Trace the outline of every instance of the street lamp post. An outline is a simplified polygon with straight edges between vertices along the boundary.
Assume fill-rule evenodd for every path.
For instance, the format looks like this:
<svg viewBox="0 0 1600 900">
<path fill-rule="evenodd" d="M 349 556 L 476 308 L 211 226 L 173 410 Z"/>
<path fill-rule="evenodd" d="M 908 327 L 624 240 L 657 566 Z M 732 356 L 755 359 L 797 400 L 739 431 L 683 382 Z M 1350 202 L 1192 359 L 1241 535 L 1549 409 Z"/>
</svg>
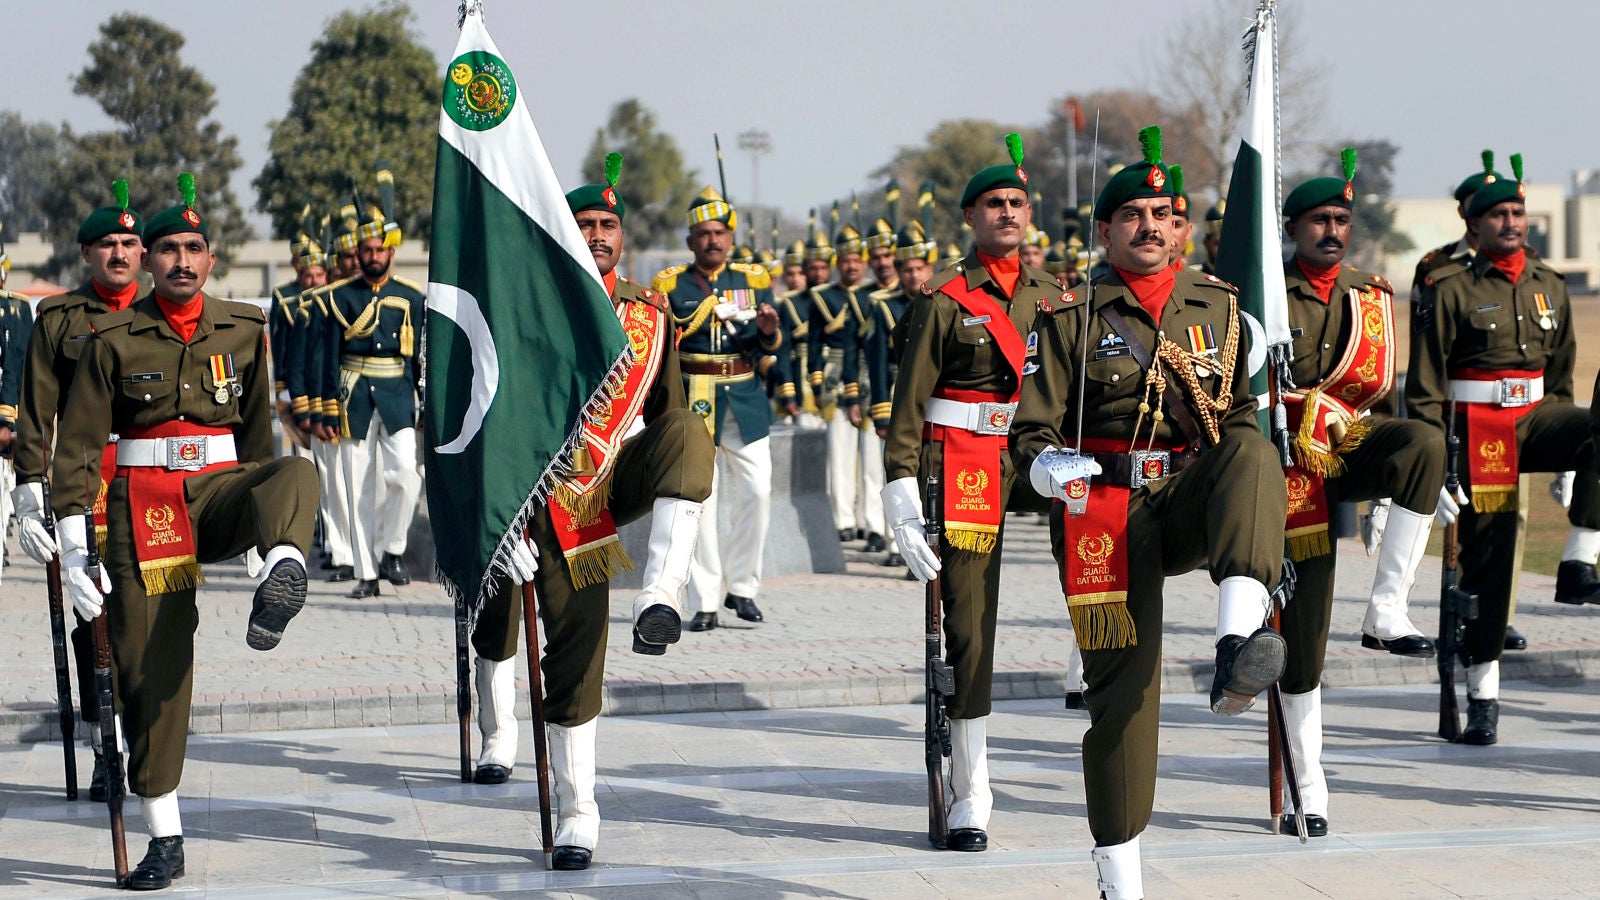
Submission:
<svg viewBox="0 0 1600 900">
<path fill-rule="evenodd" d="M 751 154 L 752 174 L 752 193 L 751 204 L 752 210 L 759 205 L 759 164 L 761 156 L 772 151 L 772 139 L 769 133 L 761 129 L 753 128 L 738 135 L 737 139 L 739 148 Z"/>
</svg>

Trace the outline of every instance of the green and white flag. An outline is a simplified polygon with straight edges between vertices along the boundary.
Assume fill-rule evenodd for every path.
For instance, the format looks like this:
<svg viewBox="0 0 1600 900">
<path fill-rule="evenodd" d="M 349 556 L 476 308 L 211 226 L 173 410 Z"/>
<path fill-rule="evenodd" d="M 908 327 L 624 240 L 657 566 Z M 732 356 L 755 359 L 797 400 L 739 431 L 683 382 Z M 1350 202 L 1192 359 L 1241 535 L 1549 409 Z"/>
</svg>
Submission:
<svg viewBox="0 0 1600 900">
<path fill-rule="evenodd" d="M 1280 199 L 1276 10 L 1274 0 L 1263 0 L 1245 40 L 1249 74 L 1247 107 L 1227 196 L 1216 267 L 1218 277 L 1238 287 L 1240 307 L 1250 327 L 1250 364 L 1252 391 L 1263 408 L 1267 405 L 1269 368 L 1266 364 L 1269 348 L 1285 347 L 1291 339 L 1287 318 L 1286 285 L 1283 272 Z M 1269 431 L 1269 423 L 1263 418 L 1263 432 Z"/>
<path fill-rule="evenodd" d="M 528 515 L 547 497 L 585 418 L 605 407 L 608 383 L 624 374 L 632 355 L 591 255 L 576 226 L 515 78 L 487 31 L 479 3 L 468 2 L 456 50 L 446 70 L 439 121 L 427 307 L 424 408 L 429 509 L 441 582 L 452 596 L 470 599 L 475 615 L 496 572 L 503 572 L 510 541 L 522 540 Z"/>
</svg>

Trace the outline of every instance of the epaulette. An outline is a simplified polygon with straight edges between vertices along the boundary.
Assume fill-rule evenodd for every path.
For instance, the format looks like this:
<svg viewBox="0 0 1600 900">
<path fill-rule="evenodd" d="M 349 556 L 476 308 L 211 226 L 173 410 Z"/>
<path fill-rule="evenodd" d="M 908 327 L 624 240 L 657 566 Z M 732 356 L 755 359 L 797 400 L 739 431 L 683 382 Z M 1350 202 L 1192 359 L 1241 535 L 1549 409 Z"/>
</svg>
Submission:
<svg viewBox="0 0 1600 900">
<path fill-rule="evenodd" d="M 41 300 L 35 311 L 36 316 L 43 316 L 45 313 L 87 305 L 89 298 L 76 292 L 67 292 L 50 296 Z"/>
<path fill-rule="evenodd" d="M 252 304 L 230 301 L 223 301 L 223 309 L 235 318 L 260 323 L 266 322 L 266 317 L 261 309 Z"/>
<path fill-rule="evenodd" d="M 1470 260 L 1458 260 L 1431 270 L 1427 275 L 1424 282 L 1425 286 L 1431 286 L 1443 280 L 1471 270 L 1472 264 Z"/>
<path fill-rule="evenodd" d="M 426 294 L 426 287 L 409 279 L 397 275 L 391 276 L 391 280 L 421 293 Z"/>
<path fill-rule="evenodd" d="M 669 267 L 658 272 L 651 282 L 651 289 L 662 294 L 668 294 L 675 289 L 678 276 L 688 270 L 688 264 L 680 264 Z"/>
<path fill-rule="evenodd" d="M 89 317 L 90 328 L 95 334 L 100 334 L 115 328 L 131 325 L 135 311 L 134 307 L 132 305 L 119 310 Z"/>
<path fill-rule="evenodd" d="M 1038 310 L 1045 314 L 1054 314 L 1074 307 L 1081 304 L 1087 298 L 1087 284 L 1085 283 L 1071 289 L 1060 291 L 1059 295 L 1053 298 L 1048 297 L 1038 300 Z"/>
<path fill-rule="evenodd" d="M 641 302 L 661 309 L 668 308 L 663 295 L 639 283 L 625 277 L 618 276 L 619 298 L 627 302 Z M 620 288 L 625 285 L 630 289 L 627 296 L 621 296 L 623 292 Z"/>
<path fill-rule="evenodd" d="M 964 267 L 961 262 L 957 260 L 933 275 L 922 285 L 922 294 L 930 296 L 940 288 L 952 281 L 955 277 L 964 273 Z"/>
<path fill-rule="evenodd" d="M 771 272 L 762 265 L 747 263 L 730 263 L 729 268 L 745 275 L 752 289 L 768 288 L 771 284 Z"/>
<path fill-rule="evenodd" d="M 1381 275 L 1374 273 L 1363 273 L 1370 285 L 1378 288 L 1392 295 L 1394 294 L 1394 289 L 1391 283 Z"/>
<path fill-rule="evenodd" d="M 1530 252 L 1525 255 L 1527 263 L 1530 267 L 1535 268 L 1553 275 L 1559 280 L 1564 280 L 1566 275 L 1553 267 L 1549 262 L 1542 258 L 1535 255 Z"/>
<path fill-rule="evenodd" d="M 1424 255 L 1420 261 L 1420 265 L 1425 267 L 1429 265 L 1439 253 L 1439 249 L 1431 250 Z"/>
<path fill-rule="evenodd" d="M 1237 287 L 1211 274 L 1195 271 L 1195 284 L 1202 286 L 1208 286 L 1234 294 L 1238 294 L 1239 292 Z"/>
</svg>

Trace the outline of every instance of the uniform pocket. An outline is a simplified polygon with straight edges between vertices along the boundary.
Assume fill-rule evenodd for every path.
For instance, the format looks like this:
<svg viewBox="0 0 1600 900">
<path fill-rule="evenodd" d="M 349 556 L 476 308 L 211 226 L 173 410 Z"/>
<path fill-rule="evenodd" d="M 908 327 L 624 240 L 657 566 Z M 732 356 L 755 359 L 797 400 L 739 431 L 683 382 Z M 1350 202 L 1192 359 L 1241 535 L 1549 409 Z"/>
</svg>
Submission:
<svg viewBox="0 0 1600 900">
<path fill-rule="evenodd" d="M 1085 401 L 1089 411 L 1102 416 L 1113 417 L 1128 415 L 1136 412 L 1138 404 L 1144 393 L 1144 371 L 1137 361 L 1131 355 L 1090 361 L 1085 369 L 1088 395 Z"/>
</svg>

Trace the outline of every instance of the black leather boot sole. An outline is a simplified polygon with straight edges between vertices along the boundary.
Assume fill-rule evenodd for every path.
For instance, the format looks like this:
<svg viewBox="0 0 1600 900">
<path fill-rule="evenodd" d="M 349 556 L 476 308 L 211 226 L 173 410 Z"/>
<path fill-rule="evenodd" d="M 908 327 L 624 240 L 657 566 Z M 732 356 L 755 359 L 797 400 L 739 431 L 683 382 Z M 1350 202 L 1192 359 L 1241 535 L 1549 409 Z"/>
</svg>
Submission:
<svg viewBox="0 0 1600 900">
<path fill-rule="evenodd" d="M 266 651 L 275 648 L 281 640 L 287 624 L 304 606 L 307 590 L 306 570 L 295 560 L 287 559 L 278 562 L 256 589 L 247 632 L 247 645 L 255 650 Z"/>
</svg>

